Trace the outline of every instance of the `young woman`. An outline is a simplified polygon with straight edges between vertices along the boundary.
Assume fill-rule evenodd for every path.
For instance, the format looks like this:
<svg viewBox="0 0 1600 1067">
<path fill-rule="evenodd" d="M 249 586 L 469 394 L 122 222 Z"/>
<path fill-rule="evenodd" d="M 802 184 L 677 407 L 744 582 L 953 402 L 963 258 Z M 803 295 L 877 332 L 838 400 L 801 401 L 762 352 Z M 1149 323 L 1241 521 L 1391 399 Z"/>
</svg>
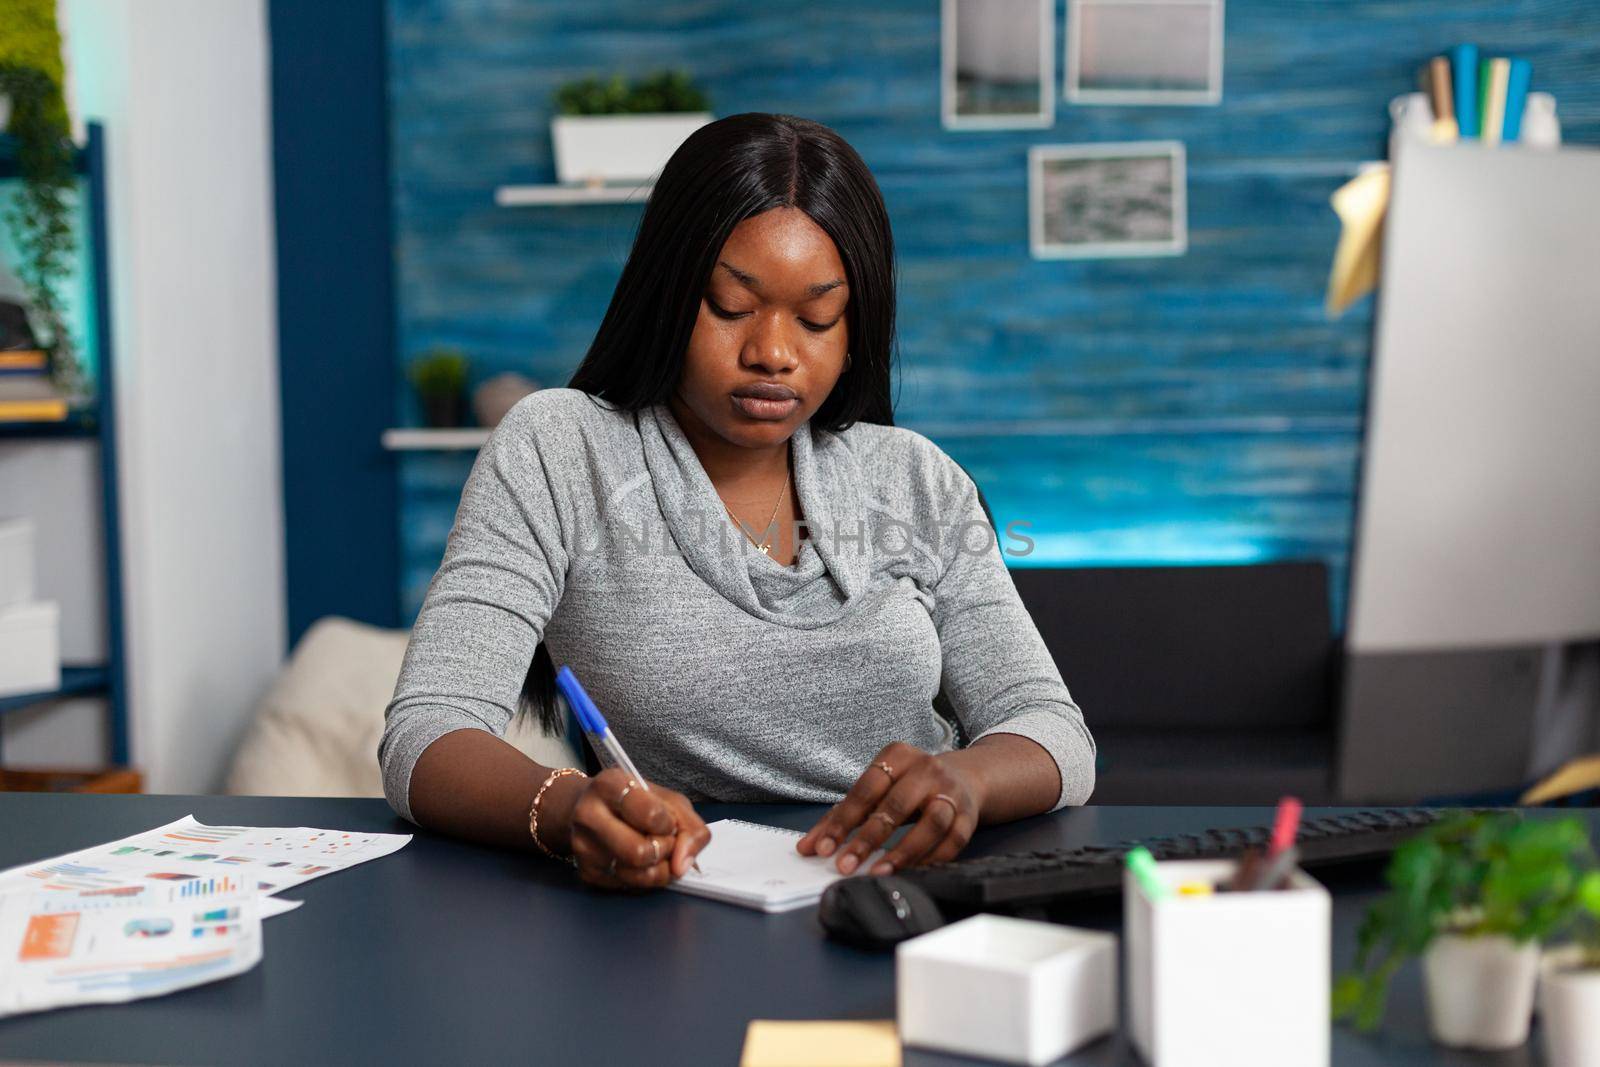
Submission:
<svg viewBox="0 0 1600 1067">
<path fill-rule="evenodd" d="M 892 425 L 891 378 L 895 301 L 892 237 L 882 196 L 860 157 L 827 127 L 788 116 L 744 113 L 709 124 L 690 136 L 661 171 L 604 321 L 568 388 L 538 391 L 497 426 L 470 473 L 444 557 L 415 624 L 378 753 L 389 802 L 402 817 L 448 834 L 570 858 L 585 882 L 611 888 L 660 886 L 681 875 L 710 838 L 692 800 L 836 802 L 798 845 L 850 872 L 904 823 L 915 822 L 874 872 L 953 858 L 978 826 L 1085 802 L 1093 787 L 1094 742 L 1012 584 L 973 481 L 930 440 Z M 518 709 L 557 729 L 552 664 L 570 664 L 649 783 L 648 791 L 613 769 L 593 776 L 539 765 L 500 739 Z"/>
</svg>

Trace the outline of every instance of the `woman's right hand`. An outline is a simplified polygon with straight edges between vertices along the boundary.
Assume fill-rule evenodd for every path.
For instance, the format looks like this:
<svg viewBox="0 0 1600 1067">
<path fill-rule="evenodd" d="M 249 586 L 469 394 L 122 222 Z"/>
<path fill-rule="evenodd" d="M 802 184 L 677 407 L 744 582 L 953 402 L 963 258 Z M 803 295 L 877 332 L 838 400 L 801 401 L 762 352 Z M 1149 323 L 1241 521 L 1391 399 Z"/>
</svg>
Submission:
<svg viewBox="0 0 1600 1067">
<path fill-rule="evenodd" d="M 689 801 L 679 793 L 655 784 L 644 790 L 623 771 L 612 767 L 585 781 L 570 810 L 570 846 L 581 880 L 597 887 L 615 889 L 643 889 L 664 886 L 688 871 L 696 855 L 710 842 L 710 832 Z"/>
</svg>

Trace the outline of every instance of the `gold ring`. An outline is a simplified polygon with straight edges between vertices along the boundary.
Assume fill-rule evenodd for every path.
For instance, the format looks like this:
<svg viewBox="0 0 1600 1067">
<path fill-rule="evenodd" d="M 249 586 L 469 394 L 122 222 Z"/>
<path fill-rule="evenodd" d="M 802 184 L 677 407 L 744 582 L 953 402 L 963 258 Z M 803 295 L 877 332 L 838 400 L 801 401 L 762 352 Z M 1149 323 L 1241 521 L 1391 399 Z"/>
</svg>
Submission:
<svg viewBox="0 0 1600 1067">
<path fill-rule="evenodd" d="M 938 793 L 931 796 L 928 801 L 924 806 L 924 811 L 934 800 L 942 800 L 948 803 L 951 807 L 954 814 L 959 815 L 959 806 L 955 800 L 947 794 L 942 793 Z"/>
<path fill-rule="evenodd" d="M 880 810 L 873 813 L 873 817 L 882 819 L 891 830 L 897 826 L 898 822 L 888 813 Z"/>
<path fill-rule="evenodd" d="M 873 762 L 872 766 L 882 770 L 890 779 L 892 783 L 895 779 L 895 775 L 890 765 L 885 761 L 880 761 Z"/>
<path fill-rule="evenodd" d="M 618 797 L 618 804 L 619 808 L 630 791 L 637 785 L 636 781 L 630 778 L 621 792 Z"/>
</svg>

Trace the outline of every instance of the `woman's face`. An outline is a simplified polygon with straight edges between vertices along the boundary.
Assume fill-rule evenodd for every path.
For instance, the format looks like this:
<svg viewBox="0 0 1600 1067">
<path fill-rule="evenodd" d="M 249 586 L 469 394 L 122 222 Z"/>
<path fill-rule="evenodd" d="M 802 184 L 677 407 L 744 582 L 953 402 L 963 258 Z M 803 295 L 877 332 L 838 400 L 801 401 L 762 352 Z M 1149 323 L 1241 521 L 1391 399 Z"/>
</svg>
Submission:
<svg viewBox="0 0 1600 1067">
<path fill-rule="evenodd" d="M 744 220 L 734 229 L 721 250 L 701 301 L 676 396 L 675 413 L 683 420 L 683 408 L 705 428 L 736 446 L 757 448 L 781 444 L 822 405 L 842 373 L 849 342 L 845 311 L 849 297 L 844 268 L 833 241 L 807 214 L 784 206 Z"/>
</svg>

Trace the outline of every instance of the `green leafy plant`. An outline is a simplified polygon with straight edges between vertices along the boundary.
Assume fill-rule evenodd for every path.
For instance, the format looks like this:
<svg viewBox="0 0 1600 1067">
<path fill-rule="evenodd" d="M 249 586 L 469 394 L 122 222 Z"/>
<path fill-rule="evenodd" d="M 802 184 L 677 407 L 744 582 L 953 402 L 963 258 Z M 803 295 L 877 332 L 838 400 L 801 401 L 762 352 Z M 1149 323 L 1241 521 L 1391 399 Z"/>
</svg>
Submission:
<svg viewBox="0 0 1600 1067">
<path fill-rule="evenodd" d="M 1391 978 L 1406 959 L 1423 954 L 1437 936 L 1454 933 L 1466 936 L 1503 935 L 1519 943 L 1544 939 L 1572 922 L 1590 905 L 1600 918 L 1600 876 L 1584 822 L 1577 819 L 1548 820 L 1526 819 L 1513 812 L 1459 814 L 1441 821 L 1395 851 L 1385 876 L 1391 891 L 1368 911 L 1359 929 L 1355 970 L 1339 977 L 1333 989 L 1333 1017 L 1350 1020 L 1360 1029 L 1371 1029 L 1381 1021 Z"/>
<path fill-rule="evenodd" d="M 1571 925 L 1566 932 L 1570 940 L 1579 950 L 1574 966 L 1579 969 L 1600 969 L 1600 871 L 1588 871 L 1580 880 L 1576 895 L 1577 904 Z"/>
<path fill-rule="evenodd" d="M 23 259 L 19 272 L 27 287 L 33 318 L 48 336 L 56 383 L 66 392 L 76 392 L 83 386 L 75 346 L 55 287 L 69 275 L 75 247 L 71 216 L 75 178 L 69 122 L 62 92 L 63 71 L 54 0 L 7 0 L 5 19 L 0 24 L 0 94 L 10 98 L 11 112 L 6 131 L 13 138 L 22 186 L 20 194 L 4 213 L 3 223 L 14 231 Z"/>
<path fill-rule="evenodd" d="M 464 390 L 468 375 L 468 358 L 459 348 L 441 345 L 429 349 L 411 363 L 408 374 L 409 379 L 420 395 L 426 397 L 457 396 Z"/>
<path fill-rule="evenodd" d="M 666 70 L 637 79 L 630 84 L 619 74 L 606 79 L 592 77 L 564 84 L 556 91 L 555 102 L 558 114 L 576 116 L 622 114 L 704 112 L 710 107 L 707 95 L 682 71 Z"/>
</svg>

